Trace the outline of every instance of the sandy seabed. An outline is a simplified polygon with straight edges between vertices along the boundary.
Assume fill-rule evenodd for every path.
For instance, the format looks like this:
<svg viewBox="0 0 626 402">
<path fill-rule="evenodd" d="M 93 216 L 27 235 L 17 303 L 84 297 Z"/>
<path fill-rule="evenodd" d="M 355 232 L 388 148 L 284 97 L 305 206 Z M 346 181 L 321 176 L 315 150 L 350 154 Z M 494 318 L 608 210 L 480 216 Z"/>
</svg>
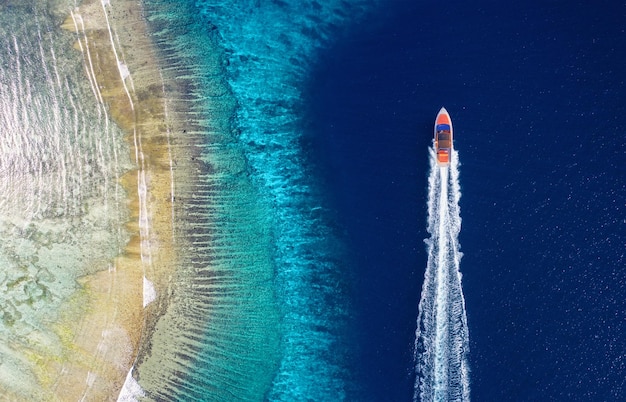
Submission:
<svg viewBox="0 0 626 402">
<path fill-rule="evenodd" d="M 83 289 L 63 308 L 61 321 L 53 328 L 62 341 L 64 350 L 60 358 L 38 360 L 36 371 L 42 394 L 29 396 L 46 400 L 116 400 L 127 376 L 138 356 L 140 347 L 159 314 L 165 308 L 175 261 L 173 218 L 174 183 L 166 101 L 160 72 L 143 17 L 140 2 L 129 0 L 106 1 L 88 0 L 72 11 L 61 27 L 76 34 L 75 50 L 82 53 L 86 76 L 100 101 L 107 107 L 111 120 L 125 132 L 136 167 L 121 179 L 127 193 L 130 219 L 126 226 L 131 235 L 130 241 L 108 270 L 81 278 Z"/>
</svg>

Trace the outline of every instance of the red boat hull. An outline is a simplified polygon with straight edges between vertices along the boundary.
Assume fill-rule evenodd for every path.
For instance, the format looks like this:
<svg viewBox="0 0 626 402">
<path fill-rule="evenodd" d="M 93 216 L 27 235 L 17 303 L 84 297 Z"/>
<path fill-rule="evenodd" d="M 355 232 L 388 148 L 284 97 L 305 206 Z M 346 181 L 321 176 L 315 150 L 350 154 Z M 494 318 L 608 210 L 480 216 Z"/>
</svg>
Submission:
<svg viewBox="0 0 626 402">
<path fill-rule="evenodd" d="M 453 130 L 450 116 L 446 109 L 442 107 L 436 117 L 434 129 L 434 141 L 437 158 L 437 163 L 441 166 L 447 166 L 450 161 L 450 157 L 453 147 Z"/>
</svg>

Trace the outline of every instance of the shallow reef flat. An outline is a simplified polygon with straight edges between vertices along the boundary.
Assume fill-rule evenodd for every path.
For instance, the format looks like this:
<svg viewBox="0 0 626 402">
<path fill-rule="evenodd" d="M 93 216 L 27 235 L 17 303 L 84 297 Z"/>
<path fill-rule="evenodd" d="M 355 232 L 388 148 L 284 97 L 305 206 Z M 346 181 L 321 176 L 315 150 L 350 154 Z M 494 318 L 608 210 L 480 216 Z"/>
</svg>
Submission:
<svg viewBox="0 0 626 402">
<path fill-rule="evenodd" d="M 72 13 L 64 26 L 75 31 L 79 41 L 75 47 L 83 53 L 86 70 L 112 119 L 126 135 L 137 168 L 121 178 L 129 197 L 131 216 L 126 228 L 132 236 L 125 250 L 116 261 L 116 272 L 132 272 L 136 277 L 124 283 L 132 295 L 142 294 L 142 274 L 152 289 L 144 290 L 144 305 L 117 297 L 121 304 L 115 310 L 116 318 L 132 340 L 128 360 L 118 361 L 119 368 L 109 382 L 101 375 L 91 382 L 105 384 L 109 391 L 121 387 L 127 372 L 133 365 L 121 393 L 121 398 L 170 399 L 204 399 L 225 400 L 235 395 L 243 400 L 259 400 L 269 387 L 278 365 L 279 319 L 273 289 L 274 268 L 271 258 L 270 214 L 251 184 L 242 150 L 236 144 L 236 132 L 231 126 L 235 103 L 223 78 L 223 54 L 215 43 L 215 34 L 207 24 L 172 18 L 174 8 L 183 17 L 182 4 L 144 3 L 149 12 L 130 0 L 112 3 L 86 2 Z M 85 321 L 91 333 L 98 332 L 100 323 L 112 321 L 88 315 Z M 119 392 L 101 392 L 93 385 L 87 392 L 90 397 L 114 398 Z M 103 278 L 85 277 L 86 293 L 91 295 Z M 62 379 L 68 383 L 81 376 L 75 373 Z M 100 298 L 95 304 L 112 304 Z M 149 22 L 148 31 L 144 19 L 147 13 Z"/>
<path fill-rule="evenodd" d="M 121 129 L 126 141 L 130 160 L 134 167 L 118 178 L 126 195 L 127 221 L 122 229 L 129 234 L 128 240 L 109 268 L 80 278 L 84 296 L 88 301 L 89 307 L 78 321 L 73 314 L 79 307 L 70 305 L 56 328 L 70 334 L 72 351 L 62 361 L 62 368 L 53 388 L 53 393 L 63 400 L 85 397 L 96 400 L 116 400 L 130 368 L 136 360 L 140 344 L 148 339 L 154 319 L 166 306 L 169 282 L 176 267 L 173 224 L 173 182 L 172 159 L 163 86 L 139 3 L 131 1 L 116 1 L 112 6 L 109 2 L 87 1 L 71 11 L 62 26 L 66 30 L 74 33 L 77 40 L 73 48 L 81 53 L 86 77 L 90 83 L 94 96 L 112 123 Z"/>
<path fill-rule="evenodd" d="M 2 248 L 4 303 L 2 318 L 3 341 L 0 347 L 0 393 L 10 400 L 116 400 L 142 344 L 146 343 L 155 320 L 166 307 L 171 278 L 177 267 L 174 244 L 173 169 L 166 104 L 162 82 L 139 3 L 131 1 L 84 1 L 78 8 L 67 2 L 25 2 L 0 6 L 3 18 L 18 17 L 34 23 L 7 23 L 5 38 L 9 67 L 1 72 L 12 87 L 2 93 L 2 105 L 12 112 L 4 113 L 1 120 L 4 146 L 0 163 L 4 166 L 1 185 L 6 188 L 1 227 L 8 240 Z M 181 176 L 191 175 L 179 169 Z"/>
<path fill-rule="evenodd" d="M 152 400 L 260 400 L 270 386 L 278 365 L 280 324 L 274 292 L 274 267 L 272 260 L 271 215 L 250 180 L 248 166 L 232 123 L 236 103 L 224 78 L 224 54 L 217 44 L 217 34 L 206 20 L 197 17 L 186 2 L 146 1 L 145 11 L 162 74 L 167 101 L 171 131 L 175 190 L 174 215 L 178 265 L 172 281 L 167 306 L 159 316 L 149 342 L 143 344 L 133 375 L 142 389 L 138 394 Z"/>
<path fill-rule="evenodd" d="M 128 146 L 120 129 L 111 122 L 101 100 L 94 96 L 98 87 L 87 79 L 81 53 L 71 47 L 76 35 L 58 28 L 72 8 L 67 1 L 46 2 L 25 0 L 4 2 L 0 5 L 1 59 L 0 119 L 1 147 L 0 153 L 1 189 L 0 231 L 3 241 L 0 247 L 0 286 L 2 298 L 0 310 L 0 393 L 7 400 L 56 400 L 79 399 L 88 392 L 106 396 L 114 394 L 128 364 L 132 361 L 138 338 L 130 329 L 141 319 L 142 297 L 141 293 L 142 273 L 129 259 L 124 249 L 132 234 L 124 225 L 132 218 L 121 182 L 132 167 Z"/>
</svg>

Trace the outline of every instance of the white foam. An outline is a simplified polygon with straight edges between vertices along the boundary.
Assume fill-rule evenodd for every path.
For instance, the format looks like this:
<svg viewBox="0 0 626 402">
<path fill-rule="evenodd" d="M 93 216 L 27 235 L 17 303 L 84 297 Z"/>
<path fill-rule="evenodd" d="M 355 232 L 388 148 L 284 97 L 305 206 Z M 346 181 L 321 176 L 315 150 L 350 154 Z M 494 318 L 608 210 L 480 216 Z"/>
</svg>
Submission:
<svg viewBox="0 0 626 402">
<path fill-rule="evenodd" d="M 124 384 L 117 399 L 118 402 L 137 402 L 139 397 L 145 397 L 145 393 L 137 381 L 133 378 L 132 373 L 134 367 L 131 367 L 128 373 Z"/>
<path fill-rule="evenodd" d="M 118 67 L 122 80 L 124 80 L 131 75 L 127 65 L 120 61 L 118 61 Z"/>
<path fill-rule="evenodd" d="M 450 166 L 438 167 L 434 150 L 430 148 L 431 168 L 429 179 L 428 218 L 428 231 L 432 236 L 427 240 L 428 260 L 419 308 L 418 323 L 416 333 L 415 358 L 417 374 L 414 391 L 414 401 L 430 402 L 448 400 L 469 401 L 469 370 L 467 358 L 469 347 L 469 336 L 464 297 L 462 291 L 460 265 L 462 254 L 459 248 L 458 237 L 461 225 L 459 201 L 461 195 L 459 181 L 459 163 L 457 151 L 452 151 Z"/>
<path fill-rule="evenodd" d="M 102 5 L 108 29 L 111 46 L 117 62 L 119 69 L 121 63 L 115 44 L 113 33 L 110 23 L 108 15 L 106 11 L 106 6 L 109 5 L 110 7 L 110 0 L 102 0 Z M 131 109 L 134 110 L 134 104 L 131 96 L 125 81 L 123 80 L 122 82 L 130 104 Z M 120 75 L 122 73 L 120 69 Z"/>
<path fill-rule="evenodd" d="M 143 279 L 143 305 L 144 309 L 145 307 L 156 299 L 156 291 L 152 282 L 150 281 L 144 276 Z"/>
<path fill-rule="evenodd" d="M 90 371 L 89 370 L 86 381 L 87 385 L 91 388 L 93 385 L 96 379 L 96 375 Z"/>
</svg>

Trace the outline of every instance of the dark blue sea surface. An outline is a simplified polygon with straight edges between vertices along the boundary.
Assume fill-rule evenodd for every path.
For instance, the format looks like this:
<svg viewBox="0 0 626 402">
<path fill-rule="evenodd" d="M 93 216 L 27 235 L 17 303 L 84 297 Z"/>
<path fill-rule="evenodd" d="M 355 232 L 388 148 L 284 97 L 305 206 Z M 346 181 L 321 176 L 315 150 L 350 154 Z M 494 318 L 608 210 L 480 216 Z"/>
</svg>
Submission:
<svg viewBox="0 0 626 402">
<path fill-rule="evenodd" d="M 355 281 L 355 304 L 360 321 L 354 342 L 361 348 L 357 372 L 368 400 L 412 400 L 414 380 L 412 351 L 418 304 L 426 259 L 426 208 L 428 156 L 434 118 L 441 105 L 449 109 L 455 128 L 455 144 L 461 163 L 461 241 L 463 282 L 470 333 L 471 396 L 480 401 L 523 400 L 626 400 L 626 273 L 624 256 L 626 237 L 626 93 L 625 89 L 626 7 L 621 1 L 446 2 L 393 1 L 382 6 L 366 22 L 353 29 L 322 54 L 307 85 L 310 143 L 351 251 Z"/>
</svg>

